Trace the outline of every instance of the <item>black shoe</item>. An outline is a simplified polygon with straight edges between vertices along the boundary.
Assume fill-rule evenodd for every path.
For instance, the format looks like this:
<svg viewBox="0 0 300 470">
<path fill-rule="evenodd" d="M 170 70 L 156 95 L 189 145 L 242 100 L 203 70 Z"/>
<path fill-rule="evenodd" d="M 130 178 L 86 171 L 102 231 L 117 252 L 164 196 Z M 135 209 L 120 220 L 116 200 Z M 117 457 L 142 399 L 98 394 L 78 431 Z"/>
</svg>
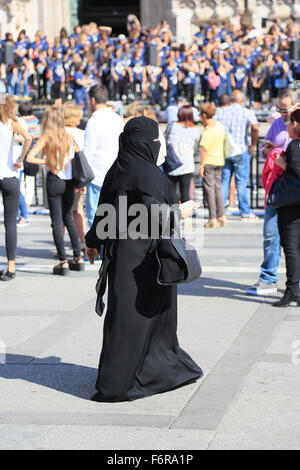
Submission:
<svg viewBox="0 0 300 470">
<path fill-rule="evenodd" d="M 0 278 L 1 281 L 8 282 L 14 280 L 16 277 L 16 273 L 12 273 L 8 271 L 6 272 L 1 271 L 0 274 L 1 277 Z"/>
<path fill-rule="evenodd" d="M 81 261 L 81 258 L 77 258 L 79 259 L 75 259 L 68 262 L 69 263 L 69 267 L 70 271 L 82 272 L 85 271 L 85 266 L 84 262 L 80 263 L 79 261 Z"/>
<path fill-rule="evenodd" d="M 53 269 L 53 273 L 54 275 L 63 276 L 68 276 L 69 274 L 69 267 L 65 268 L 62 266 L 68 262 L 64 261 L 59 264 L 59 265 L 54 267 Z"/>
<path fill-rule="evenodd" d="M 289 307 L 294 301 L 297 305 L 297 307 L 300 307 L 300 296 L 299 294 L 295 294 L 291 291 L 289 291 L 287 290 L 284 295 L 283 297 L 280 301 L 273 304 L 273 307 L 284 308 L 286 308 Z"/>
</svg>

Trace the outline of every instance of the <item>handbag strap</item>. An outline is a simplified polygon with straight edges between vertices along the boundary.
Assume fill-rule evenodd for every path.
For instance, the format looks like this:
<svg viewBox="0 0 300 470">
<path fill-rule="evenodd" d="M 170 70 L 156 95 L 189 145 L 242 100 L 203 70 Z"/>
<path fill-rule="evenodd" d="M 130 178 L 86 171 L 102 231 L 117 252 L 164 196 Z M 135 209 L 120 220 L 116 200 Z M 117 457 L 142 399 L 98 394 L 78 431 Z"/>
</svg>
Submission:
<svg viewBox="0 0 300 470">
<path fill-rule="evenodd" d="M 172 123 L 169 123 L 167 129 L 165 139 L 166 137 L 166 142 L 167 144 L 169 139 L 173 126 L 174 126 L 174 122 L 170 122 Z"/>
<path fill-rule="evenodd" d="M 77 142 L 74 137 L 70 135 L 73 141 L 74 149 L 75 152 L 80 152 L 80 149 L 77 143 Z"/>
</svg>

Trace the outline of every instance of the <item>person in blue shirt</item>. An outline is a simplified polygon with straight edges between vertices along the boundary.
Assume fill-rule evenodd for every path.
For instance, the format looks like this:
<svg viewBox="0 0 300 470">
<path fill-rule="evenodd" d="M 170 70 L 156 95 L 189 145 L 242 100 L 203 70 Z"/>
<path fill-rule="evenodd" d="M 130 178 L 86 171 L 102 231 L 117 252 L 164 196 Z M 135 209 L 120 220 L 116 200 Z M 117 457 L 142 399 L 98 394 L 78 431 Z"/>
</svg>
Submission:
<svg viewBox="0 0 300 470">
<path fill-rule="evenodd" d="M 231 84 L 233 89 L 241 90 L 244 91 L 247 89 L 248 81 L 248 72 L 243 59 L 242 57 L 237 57 L 235 66 L 234 67 L 232 71 L 231 78 Z"/>
<path fill-rule="evenodd" d="M 63 65 L 61 53 L 57 52 L 54 55 L 54 59 L 49 64 L 48 68 L 50 81 L 52 88 L 52 95 L 54 100 L 62 99 L 62 97 L 65 92 L 65 85 L 66 81 L 65 76 L 65 71 Z"/>
<path fill-rule="evenodd" d="M 38 56 L 36 60 L 35 58 L 35 68 L 37 75 L 38 90 L 39 100 L 47 101 L 48 81 L 48 71 L 47 52 L 43 50 L 38 51 Z"/>
<path fill-rule="evenodd" d="M 199 68 L 198 63 L 194 60 L 193 55 L 189 54 L 182 65 L 182 70 L 184 74 L 183 83 L 184 90 L 187 101 L 193 105 L 194 103 L 195 91 L 196 79 L 199 72 Z"/>
<path fill-rule="evenodd" d="M 170 105 L 176 102 L 178 97 L 178 85 L 179 73 L 179 69 L 175 61 L 174 57 L 170 57 L 166 62 L 166 66 L 164 70 L 164 75 L 167 81 L 168 85 L 168 104 Z"/>
<path fill-rule="evenodd" d="M 84 64 L 80 63 L 75 65 L 74 88 L 74 97 L 77 105 L 81 107 L 84 103 L 84 112 L 86 112 L 88 108 L 88 87 L 94 83 L 94 80 L 88 77 L 84 73 L 85 69 Z"/>
<path fill-rule="evenodd" d="M 114 89 L 114 99 L 118 102 L 126 93 L 126 87 L 127 79 L 126 81 L 127 72 L 127 68 L 125 63 L 122 57 L 122 48 L 117 48 L 115 51 L 114 57 L 111 61 L 111 71 L 113 79 Z"/>
<path fill-rule="evenodd" d="M 143 90 L 145 90 L 147 80 L 146 73 L 146 69 L 144 61 L 142 58 L 143 53 L 141 49 L 135 51 L 129 71 L 129 75 L 132 86 L 132 90 L 136 98 L 142 96 Z"/>
</svg>

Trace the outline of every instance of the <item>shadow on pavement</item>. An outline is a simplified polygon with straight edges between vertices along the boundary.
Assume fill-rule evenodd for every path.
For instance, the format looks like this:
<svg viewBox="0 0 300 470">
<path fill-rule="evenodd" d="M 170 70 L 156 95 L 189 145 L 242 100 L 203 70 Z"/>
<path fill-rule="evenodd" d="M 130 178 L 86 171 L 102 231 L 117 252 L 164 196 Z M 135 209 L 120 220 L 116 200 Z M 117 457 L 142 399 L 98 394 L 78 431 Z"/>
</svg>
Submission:
<svg viewBox="0 0 300 470">
<path fill-rule="evenodd" d="M 30 356 L 26 356 L 7 354 L 5 364 L 0 365 L 0 377 L 9 380 L 21 380 L 46 387 L 84 400 L 89 400 L 95 392 L 95 386 L 98 370 L 93 368 L 67 363 L 61 362 L 61 358 L 55 357 L 51 357 L 40 359 Z M 23 393 L 20 387 L 20 396 Z"/>
<path fill-rule="evenodd" d="M 276 296 L 270 296 L 266 297 L 258 296 L 250 296 L 245 294 L 245 290 L 249 288 L 249 284 L 246 285 L 230 281 L 220 280 L 203 277 L 189 284 L 180 285 L 178 291 L 179 295 L 194 296 L 210 298 L 223 298 L 235 300 L 239 300 L 244 302 L 263 303 L 271 305 L 274 301 L 274 300 L 279 298 Z"/>
</svg>

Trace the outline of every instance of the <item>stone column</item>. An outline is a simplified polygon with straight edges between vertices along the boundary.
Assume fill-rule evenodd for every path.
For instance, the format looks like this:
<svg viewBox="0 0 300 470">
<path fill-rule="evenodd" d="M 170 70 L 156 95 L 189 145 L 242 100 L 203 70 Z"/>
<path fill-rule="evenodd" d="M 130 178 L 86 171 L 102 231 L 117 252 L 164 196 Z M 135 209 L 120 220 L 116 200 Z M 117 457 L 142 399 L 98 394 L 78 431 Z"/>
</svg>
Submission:
<svg viewBox="0 0 300 470">
<path fill-rule="evenodd" d="M 194 15 L 194 11 L 189 8 L 180 8 L 172 10 L 175 17 L 176 23 L 176 33 L 177 42 L 182 43 L 187 43 L 191 40 L 192 36 L 192 19 Z"/>
</svg>

